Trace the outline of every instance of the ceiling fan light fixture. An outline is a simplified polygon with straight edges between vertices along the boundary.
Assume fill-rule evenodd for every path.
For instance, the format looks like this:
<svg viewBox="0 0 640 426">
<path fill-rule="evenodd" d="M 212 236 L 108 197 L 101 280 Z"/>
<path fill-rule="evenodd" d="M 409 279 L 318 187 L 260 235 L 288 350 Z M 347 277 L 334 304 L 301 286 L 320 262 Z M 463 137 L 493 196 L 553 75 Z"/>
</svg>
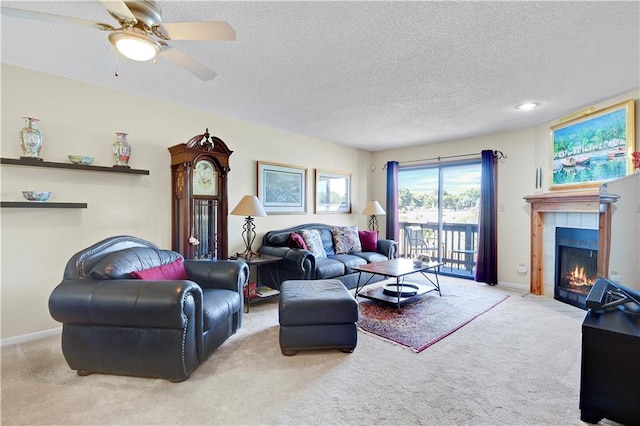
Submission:
<svg viewBox="0 0 640 426">
<path fill-rule="evenodd" d="M 115 31 L 109 34 L 109 40 L 121 54 L 130 59 L 137 61 L 146 61 L 154 58 L 160 51 L 160 45 L 141 31 L 135 28 Z"/>
</svg>

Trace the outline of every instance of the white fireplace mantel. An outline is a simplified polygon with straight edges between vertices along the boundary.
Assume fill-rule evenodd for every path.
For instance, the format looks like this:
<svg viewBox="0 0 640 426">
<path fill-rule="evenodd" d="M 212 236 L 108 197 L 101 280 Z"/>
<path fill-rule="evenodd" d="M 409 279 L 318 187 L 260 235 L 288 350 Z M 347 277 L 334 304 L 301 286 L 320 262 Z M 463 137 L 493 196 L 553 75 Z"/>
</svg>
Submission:
<svg viewBox="0 0 640 426">
<path fill-rule="evenodd" d="M 536 194 L 524 197 L 527 202 L 531 204 L 531 263 L 530 293 L 537 295 L 543 294 L 543 287 L 544 253 L 543 249 L 544 241 L 544 228 L 543 216 L 548 213 L 572 212 L 577 213 L 598 213 L 599 217 L 598 222 L 599 243 L 598 256 L 598 274 L 608 277 L 608 269 L 611 234 L 611 210 L 610 203 L 616 201 L 616 196 L 601 195 L 597 189 L 593 190 Z"/>
</svg>

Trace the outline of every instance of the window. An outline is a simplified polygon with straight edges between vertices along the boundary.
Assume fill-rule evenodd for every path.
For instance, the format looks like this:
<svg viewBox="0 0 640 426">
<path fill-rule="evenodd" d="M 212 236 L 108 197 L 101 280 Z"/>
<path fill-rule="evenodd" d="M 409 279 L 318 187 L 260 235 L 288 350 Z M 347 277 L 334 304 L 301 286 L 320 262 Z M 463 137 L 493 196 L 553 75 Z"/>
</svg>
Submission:
<svg viewBox="0 0 640 426">
<path fill-rule="evenodd" d="M 429 256 L 435 257 L 446 265 L 439 272 L 469 277 L 474 275 L 478 222 L 481 168 L 479 160 L 471 162 L 401 167 L 398 174 L 399 206 L 398 216 L 401 230 L 409 226 L 415 235 L 415 226 L 421 228 L 426 240 L 425 246 L 434 248 Z M 409 232 L 401 233 L 401 255 L 410 256 L 416 255 L 408 237 Z"/>
</svg>

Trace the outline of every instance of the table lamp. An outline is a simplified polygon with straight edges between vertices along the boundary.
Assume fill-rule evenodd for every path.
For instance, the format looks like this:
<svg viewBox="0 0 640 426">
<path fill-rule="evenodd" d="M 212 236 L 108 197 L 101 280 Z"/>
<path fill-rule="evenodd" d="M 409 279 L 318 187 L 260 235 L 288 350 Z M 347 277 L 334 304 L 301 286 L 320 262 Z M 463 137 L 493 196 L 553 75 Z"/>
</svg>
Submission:
<svg viewBox="0 0 640 426">
<path fill-rule="evenodd" d="M 374 230 L 378 230 L 378 220 L 376 215 L 385 215 L 386 213 L 385 211 L 377 201 L 369 201 L 367 205 L 363 211 L 362 214 L 370 216 L 369 222 L 368 229 L 372 231 Z"/>
<path fill-rule="evenodd" d="M 249 259 L 252 257 L 258 256 L 258 254 L 252 251 L 252 245 L 256 235 L 255 230 L 255 226 L 253 222 L 253 217 L 262 217 L 267 215 L 261 203 L 256 196 L 249 195 L 245 195 L 230 214 L 232 215 L 245 216 L 245 223 L 243 227 L 242 235 L 246 248 L 244 253 L 237 253 L 238 256 Z"/>
</svg>

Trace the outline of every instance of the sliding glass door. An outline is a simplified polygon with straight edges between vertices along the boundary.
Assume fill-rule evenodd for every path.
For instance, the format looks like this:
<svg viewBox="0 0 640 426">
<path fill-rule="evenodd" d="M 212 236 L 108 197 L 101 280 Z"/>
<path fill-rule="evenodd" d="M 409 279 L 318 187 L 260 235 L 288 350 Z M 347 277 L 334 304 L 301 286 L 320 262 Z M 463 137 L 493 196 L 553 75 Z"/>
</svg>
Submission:
<svg viewBox="0 0 640 426">
<path fill-rule="evenodd" d="M 444 263 L 440 270 L 441 273 L 472 278 L 475 272 L 475 263 L 477 251 L 477 237 L 481 171 L 479 159 L 478 161 L 405 167 L 400 167 L 398 178 L 399 202 L 399 222 L 401 234 L 401 255 L 408 257 L 424 255 Z"/>
</svg>

